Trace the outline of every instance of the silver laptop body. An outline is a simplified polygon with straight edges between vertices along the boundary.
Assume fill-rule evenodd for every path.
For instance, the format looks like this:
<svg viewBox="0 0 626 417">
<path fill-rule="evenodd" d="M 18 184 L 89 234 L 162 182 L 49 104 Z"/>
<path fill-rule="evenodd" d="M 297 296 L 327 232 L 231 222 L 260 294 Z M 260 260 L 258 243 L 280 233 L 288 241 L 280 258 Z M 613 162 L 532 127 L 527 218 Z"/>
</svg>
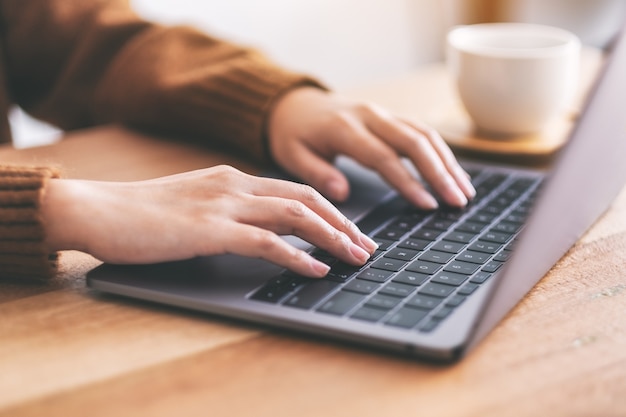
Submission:
<svg viewBox="0 0 626 417">
<path fill-rule="evenodd" d="M 548 174 L 514 168 L 481 164 L 466 164 L 469 170 L 480 170 L 540 180 L 546 174 L 534 203 L 521 231 L 514 241 L 506 243 L 511 257 L 484 282 L 473 286 L 465 282 L 471 292 L 463 297 L 463 302 L 445 311 L 447 303 L 430 310 L 420 310 L 418 303 L 432 299 L 432 294 L 420 299 L 423 283 L 399 301 L 378 318 L 376 308 L 369 305 L 373 297 L 371 287 L 383 287 L 393 281 L 394 273 L 387 281 L 377 282 L 360 292 L 343 292 L 350 281 L 342 282 L 327 280 L 327 292 L 307 308 L 295 307 L 306 296 L 300 281 L 274 299 L 269 302 L 258 295 L 269 282 L 291 277 L 283 269 L 263 261 L 228 255 L 198 258 L 184 261 L 150 265 L 122 266 L 104 264 L 90 272 L 87 277 L 88 286 L 99 291 L 140 299 L 332 338 L 356 344 L 438 361 L 452 361 L 458 359 L 491 330 L 547 272 L 607 208 L 623 186 L 626 178 L 626 38 L 623 32 L 613 45 L 605 67 L 588 99 L 568 142 Z M 351 180 L 353 197 L 340 210 L 357 222 L 366 223 L 366 229 L 374 236 L 386 227 L 385 223 L 378 225 L 369 224 L 373 209 L 384 201 L 392 212 L 397 201 L 395 192 L 391 190 L 373 173 L 344 158 L 338 163 Z M 405 308 L 418 308 L 424 320 L 408 326 L 401 313 Z M 347 295 L 354 304 L 338 312 L 339 295 Z M 429 290 L 446 289 L 445 284 L 430 285 Z M 393 301 L 394 294 L 385 294 L 380 300 Z M 296 245 L 307 247 L 298 239 L 286 238 Z M 409 287 L 395 285 L 402 291 Z M 264 297 L 274 295 L 266 291 Z"/>
</svg>

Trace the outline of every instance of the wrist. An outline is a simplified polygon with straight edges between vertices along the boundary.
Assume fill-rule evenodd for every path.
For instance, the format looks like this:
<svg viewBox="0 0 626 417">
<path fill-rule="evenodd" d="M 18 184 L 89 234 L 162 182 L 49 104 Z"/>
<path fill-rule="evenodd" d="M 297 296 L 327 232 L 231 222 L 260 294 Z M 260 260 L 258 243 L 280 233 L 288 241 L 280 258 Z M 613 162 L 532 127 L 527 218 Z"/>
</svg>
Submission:
<svg viewBox="0 0 626 417">
<path fill-rule="evenodd" d="M 41 202 L 41 206 L 40 210 L 45 231 L 45 243 L 51 252 L 63 250 L 82 250 L 84 246 L 79 231 L 83 228 L 80 224 L 81 214 L 80 199 L 84 198 L 79 191 L 80 186 L 80 182 L 76 180 L 58 179 L 50 179 L 47 185 Z"/>
<path fill-rule="evenodd" d="M 273 146 L 283 137 L 299 125 L 306 107 L 312 104 L 312 99 L 316 99 L 320 97 L 327 97 L 328 90 L 312 85 L 301 85 L 289 89 L 279 96 L 274 102 L 269 110 L 265 131 L 265 140 L 267 155 L 274 161 Z"/>
</svg>

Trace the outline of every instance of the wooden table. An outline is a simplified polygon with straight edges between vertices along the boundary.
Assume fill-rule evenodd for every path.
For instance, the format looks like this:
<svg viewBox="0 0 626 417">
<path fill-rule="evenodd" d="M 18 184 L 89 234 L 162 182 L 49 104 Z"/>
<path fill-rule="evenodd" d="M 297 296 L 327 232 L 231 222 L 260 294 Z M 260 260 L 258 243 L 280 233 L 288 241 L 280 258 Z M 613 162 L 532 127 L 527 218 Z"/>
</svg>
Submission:
<svg viewBox="0 0 626 417">
<path fill-rule="evenodd" d="M 412 415 L 453 416 L 625 416 L 626 408 L 626 191 L 598 222 L 470 355 L 453 366 L 440 367 L 345 345 L 165 307 L 98 296 L 85 288 L 84 275 L 99 262 L 79 252 L 64 253 L 58 278 L 44 285 L 0 281 L 0 415 L 14 416 L 174 416 L 373 416 Z M 69 177 L 132 181 L 227 162 L 254 173 L 255 167 L 231 156 L 142 136 L 114 126 L 71 134 L 54 146 L 16 150 L 0 147 L 0 160 L 21 163 L 55 163 L 63 166 Z M 445 71 L 435 65 L 394 81 L 348 92 L 352 96 L 379 101 L 402 114 L 427 115 L 433 100 L 449 100 Z"/>
</svg>

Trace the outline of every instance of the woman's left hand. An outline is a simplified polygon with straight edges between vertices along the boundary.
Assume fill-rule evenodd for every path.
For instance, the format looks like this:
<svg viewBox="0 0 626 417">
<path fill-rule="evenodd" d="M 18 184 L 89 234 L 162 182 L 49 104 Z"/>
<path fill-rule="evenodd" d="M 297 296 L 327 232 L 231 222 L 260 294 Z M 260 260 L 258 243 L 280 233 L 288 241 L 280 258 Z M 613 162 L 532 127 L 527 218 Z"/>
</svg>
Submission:
<svg viewBox="0 0 626 417">
<path fill-rule="evenodd" d="M 416 122 L 402 119 L 375 105 L 356 103 L 334 94 L 310 87 L 301 87 L 288 92 L 277 102 L 270 116 L 268 130 L 270 152 L 275 161 L 290 173 L 311 185 L 327 197 L 336 201 L 343 201 L 349 196 L 349 185 L 346 178 L 332 163 L 336 156 L 342 154 L 351 157 L 363 165 L 376 171 L 408 200 L 420 208 L 432 209 L 437 207 L 437 201 L 411 173 L 402 162 L 402 157 L 407 157 L 414 165 L 422 177 L 447 205 L 462 207 L 474 196 L 475 192 L 468 175 L 461 167 L 447 145 L 434 129 Z"/>
</svg>

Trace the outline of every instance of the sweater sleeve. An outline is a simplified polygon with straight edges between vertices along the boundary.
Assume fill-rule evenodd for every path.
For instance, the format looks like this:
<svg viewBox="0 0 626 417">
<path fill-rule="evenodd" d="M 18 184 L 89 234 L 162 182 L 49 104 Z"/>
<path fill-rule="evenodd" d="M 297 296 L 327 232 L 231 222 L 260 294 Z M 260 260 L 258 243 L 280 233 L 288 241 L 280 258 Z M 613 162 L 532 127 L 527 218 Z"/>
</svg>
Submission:
<svg viewBox="0 0 626 417">
<path fill-rule="evenodd" d="M 277 98 L 293 87 L 304 85 L 325 87 L 315 79 L 279 67 L 254 50 L 217 39 L 189 27 L 166 27 L 144 21 L 134 14 L 126 0 L 0 0 L 9 85 L 13 100 L 35 116 L 65 129 L 76 129 L 104 123 L 120 123 L 161 134 L 234 148 L 256 158 L 264 158 L 264 139 L 268 114 Z"/>
<path fill-rule="evenodd" d="M 58 254 L 50 253 L 45 246 L 45 230 L 40 213 L 40 205 L 48 179 L 58 177 L 58 173 L 54 170 L 49 168 L 27 167 L 16 167 L 0 165 L 0 277 L 39 279 L 44 279 L 53 277 L 57 267 Z"/>
</svg>

